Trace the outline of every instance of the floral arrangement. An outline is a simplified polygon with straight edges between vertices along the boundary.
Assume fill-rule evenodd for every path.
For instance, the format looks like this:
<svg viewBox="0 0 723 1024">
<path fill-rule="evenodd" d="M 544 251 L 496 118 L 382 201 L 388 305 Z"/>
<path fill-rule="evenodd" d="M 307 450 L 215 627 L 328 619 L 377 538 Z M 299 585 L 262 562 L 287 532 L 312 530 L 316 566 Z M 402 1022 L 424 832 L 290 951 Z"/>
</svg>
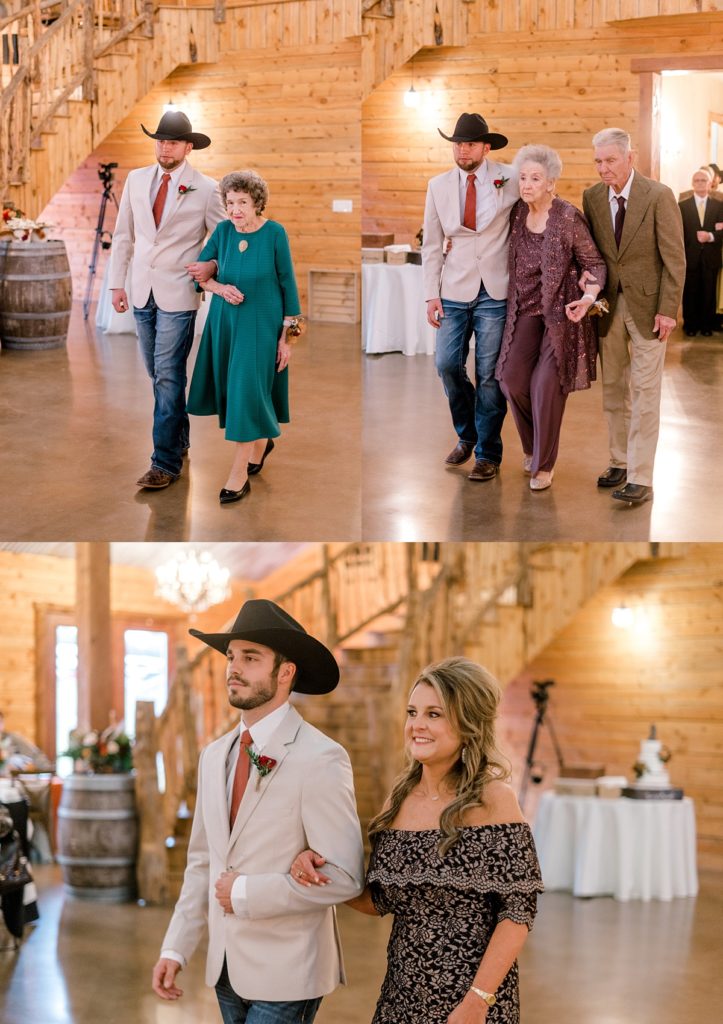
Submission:
<svg viewBox="0 0 723 1024">
<path fill-rule="evenodd" d="M 0 222 L 0 234 L 12 234 L 16 240 L 24 241 L 43 240 L 45 236 L 45 229 L 51 227 L 48 223 L 28 219 L 23 212 L 13 202 L 3 202 L 2 215 Z"/>
<path fill-rule="evenodd" d="M 493 185 L 497 190 L 501 189 L 509 180 L 509 178 L 502 177 L 493 180 Z"/>
<path fill-rule="evenodd" d="M 113 724 L 100 733 L 94 730 L 87 732 L 78 729 L 71 731 L 69 739 L 69 747 L 61 756 L 69 756 L 74 760 L 76 773 L 126 773 L 132 771 L 132 745 L 130 739 L 123 730 L 123 722 L 118 725 Z"/>
<path fill-rule="evenodd" d="M 244 747 L 246 752 L 257 771 L 260 777 L 264 777 L 270 773 L 277 763 L 276 759 L 255 753 L 250 747 Z"/>
</svg>

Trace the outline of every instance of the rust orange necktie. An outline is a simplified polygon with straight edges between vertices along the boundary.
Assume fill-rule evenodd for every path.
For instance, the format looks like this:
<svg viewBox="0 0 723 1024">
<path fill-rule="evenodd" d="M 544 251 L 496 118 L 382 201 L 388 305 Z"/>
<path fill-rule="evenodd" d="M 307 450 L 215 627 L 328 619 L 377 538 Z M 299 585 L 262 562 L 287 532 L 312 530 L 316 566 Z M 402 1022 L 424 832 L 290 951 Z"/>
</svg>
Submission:
<svg viewBox="0 0 723 1024">
<path fill-rule="evenodd" d="M 250 759 L 244 748 L 252 746 L 252 738 L 250 732 L 246 729 L 241 736 L 238 756 L 232 790 L 230 814 L 230 826 L 232 830 L 240 804 L 248 782 L 250 771 Z"/>
<path fill-rule="evenodd" d="M 158 228 L 160 224 L 168 192 L 168 184 L 172 175 L 165 173 L 162 176 L 161 184 L 153 204 L 152 211 L 156 228 Z"/>
<path fill-rule="evenodd" d="M 474 231 L 476 230 L 476 192 L 475 175 L 471 174 L 467 176 L 467 187 L 464 210 L 463 225 L 464 226 Z"/>
</svg>

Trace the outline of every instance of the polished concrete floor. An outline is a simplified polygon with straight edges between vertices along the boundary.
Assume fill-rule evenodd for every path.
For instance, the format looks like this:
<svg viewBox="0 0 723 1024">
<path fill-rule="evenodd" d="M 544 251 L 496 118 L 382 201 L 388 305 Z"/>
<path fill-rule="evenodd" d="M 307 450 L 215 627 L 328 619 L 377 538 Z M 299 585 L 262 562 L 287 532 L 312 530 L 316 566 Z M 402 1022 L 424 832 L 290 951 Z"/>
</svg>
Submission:
<svg viewBox="0 0 723 1024">
<path fill-rule="evenodd" d="M 398 353 L 364 357 L 364 412 L 363 537 L 369 540 L 519 540 L 706 541 L 723 539 L 723 475 L 720 470 L 723 447 L 723 333 L 709 339 L 686 340 L 679 329 L 669 344 L 666 358 L 660 435 L 654 481 L 655 501 L 638 507 L 628 507 L 596 487 L 596 476 L 608 466 L 607 429 L 602 411 L 600 383 L 568 398 L 554 482 L 548 491 L 532 492 L 522 470 L 522 451 L 512 417 L 508 413 L 503 430 L 504 455 L 501 473 L 491 482 L 473 483 L 466 480 L 471 464 L 455 469 L 444 467 L 444 459 L 456 442 L 446 400 L 431 356 L 406 357 Z"/>
<path fill-rule="evenodd" d="M 541 896 L 538 918 L 520 959 L 522 1024 L 710 1024 L 721 1019 L 723 976 L 720 966 L 723 912 L 723 881 L 719 875 L 703 875 L 698 899 L 620 903 L 608 898 L 581 900 L 560 892 Z M 40 892 L 41 921 L 29 931 L 19 952 L 0 951 L 0 1020 L 5 1024 L 216 1024 L 220 1018 L 213 993 L 203 985 L 203 950 L 199 950 L 179 981 L 186 994 L 176 1004 L 163 1004 L 150 992 L 150 975 L 169 916 L 169 909 L 139 908 L 131 904 L 110 906 L 64 899 L 57 867 L 36 868 Z M 384 966 L 389 923 L 341 908 L 340 919 L 350 984 L 326 998 L 317 1017 L 318 1024 L 370 1024 Z"/>
<path fill-rule="evenodd" d="M 134 482 L 148 469 L 151 449 L 152 390 L 133 335 L 104 335 L 84 323 L 76 302 L 67 349 L 32 352 L 0 352 L 0 535 L 5 540 L 348 540 L 360 537 L 360 371 L 358 326 L 313 324 L 295 350 L 290 375 L 292 423 L 282 427 L 282 437 L 261 474 L 253 479 L 251 494 L 238 504 L 222 507 L 217 499 L 232 459 L 231 445 L 224 440 L 215 417 L 191 417 L 191 454 L 179 480 L 162 492 L 139 491 Z"/>
</svg>

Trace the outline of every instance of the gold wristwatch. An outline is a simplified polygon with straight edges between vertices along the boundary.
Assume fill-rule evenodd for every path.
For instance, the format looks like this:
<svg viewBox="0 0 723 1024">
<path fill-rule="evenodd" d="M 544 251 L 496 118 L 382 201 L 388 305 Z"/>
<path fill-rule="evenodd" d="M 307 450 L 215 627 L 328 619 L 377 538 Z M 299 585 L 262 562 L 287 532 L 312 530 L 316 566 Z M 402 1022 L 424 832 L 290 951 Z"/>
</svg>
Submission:
<svg viewBox="0 0 723 1024">
<path fill-rule="evenodd" d="M 494 993 L 489 993 L 477 987 L 471 986 L 471 991 L 481 998 L 490 1007 L 494 1006 L 497 1001 Z"/>
</svg>

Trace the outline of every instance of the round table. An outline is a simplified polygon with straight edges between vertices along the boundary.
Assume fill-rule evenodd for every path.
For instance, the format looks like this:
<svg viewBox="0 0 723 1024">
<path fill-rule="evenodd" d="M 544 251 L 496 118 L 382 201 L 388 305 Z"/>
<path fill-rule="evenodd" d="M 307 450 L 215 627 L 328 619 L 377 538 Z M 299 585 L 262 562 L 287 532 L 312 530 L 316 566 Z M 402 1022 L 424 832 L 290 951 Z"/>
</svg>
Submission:
<svg viewBox="0 0 723 1024">
<path fill-rule="evenodd" d="M 547 890 L 567 890 L 578 896 L 612 895 L 623 902 L 632 899 L 648 900 L 695 896 L 698 890 L 694 804 L 692 800 L 644 800 L 565 796 L 546 791 L 541 798 L 533 829 L 544 884 Z"/>
</svg>

